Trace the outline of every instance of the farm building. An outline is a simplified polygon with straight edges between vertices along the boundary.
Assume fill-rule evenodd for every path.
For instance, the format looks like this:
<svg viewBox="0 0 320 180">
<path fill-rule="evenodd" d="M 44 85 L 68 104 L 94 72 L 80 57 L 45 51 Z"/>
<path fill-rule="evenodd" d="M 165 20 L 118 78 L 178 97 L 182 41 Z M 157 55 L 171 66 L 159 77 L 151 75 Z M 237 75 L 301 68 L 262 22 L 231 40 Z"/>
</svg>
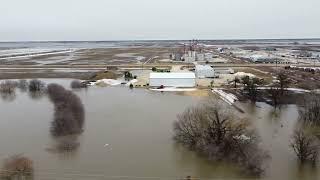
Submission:
<svg viewBox="0 0 320 180">
<path fill-rule="evenodd" d="M 186 72 L 184 73 L 150 73 L 149 81 L 149 85 L 152 87 L 158 87 L 162 86 L 167 87 L 195 87 L 195 73 L 190 72 Z"/>
<path fill-rule="evenodd" d="M 196 65 L 195 70 L 195 71 L 197 78 L 211 78 L 215 77 L 215 72 L 213 68 L 211 66 L 207 65 Z"/>
</svg>

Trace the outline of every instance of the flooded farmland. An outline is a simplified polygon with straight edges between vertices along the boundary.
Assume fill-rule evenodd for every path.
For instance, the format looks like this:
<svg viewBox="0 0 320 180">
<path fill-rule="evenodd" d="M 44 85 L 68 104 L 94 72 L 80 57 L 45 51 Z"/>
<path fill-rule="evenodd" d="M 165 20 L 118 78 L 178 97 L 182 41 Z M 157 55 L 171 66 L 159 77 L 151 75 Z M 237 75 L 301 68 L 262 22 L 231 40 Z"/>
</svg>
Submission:
<svg viewBox="0 0 320 180">
<path fill-rule="evenodd" d="M 74 91 L 81 99 L 85 109 L 84 131 L 76 137 L 79 146 L 69 151 L 60 151 L 54 150 L 59 139 L 51 135 L 50 131 L 54 117 L 54 106 L 46 96 L 31 96 L 27 93 L 16 90 L 15 96 L 0 98 L 0 141 L 1 145 L 0 154 L 0 161 L 12 155 L 21 154 L 33 160 L 35 168 L 35 179 L 177 179 L 188 176 L 197 177 L 201 179 L 231 179 L 252 178 L 243 176 L 233 165 L 211 162 L 200 156 L 174 143 L 172 139 L 173 122 L 178 114 L 184 111 L 186 107 L 197 104 L 204 98 L 152 92 L 144 89 L 131 89 L 124 87 L 90 87 L 86 89 Z M 266 161 L 267 171 L 263 178 L 272 179 L 318 179 L 320 175 L 319 167 L 299 167 L 295 157 L 289 146 L 291 136 L 297 120 L 298 113 L 296 107 L 292 105 L 282 107 L 279 111 L 261 102 L 255 105 L 249 104 L 238 104 L 245 112 L 244 116 L 248 116 L 256 128 L 262 139 L 262 146 L 270 153 L 270 159 Z M 64 80 L 52 79 L 45 82 L 56 82 L 69 88 L 70 80 Z"/>
</svg>

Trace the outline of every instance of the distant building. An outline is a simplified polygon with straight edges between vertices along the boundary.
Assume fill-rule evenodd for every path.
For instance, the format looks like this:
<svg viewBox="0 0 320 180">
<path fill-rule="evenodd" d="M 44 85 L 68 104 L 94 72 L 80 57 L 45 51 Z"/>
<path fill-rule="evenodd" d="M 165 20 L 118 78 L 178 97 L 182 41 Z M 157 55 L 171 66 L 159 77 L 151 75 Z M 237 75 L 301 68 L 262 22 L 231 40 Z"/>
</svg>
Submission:
<svg viewBox="0 0 320 180">
<path fill-rule="evenodd" d="M 251 61 L 255 63 L 273 63 L 277 62 L 277 59 L 276 58 L 264 55 L 254 54 L 256 55 L 251 55 L 250 58 Z"/>
<path fill-rule="evenodd" d="M 175 56 L 174 60 L 177 61 L 181 61 L 182 57 L 182 53 L 176 53 Z"/>
<path fill-rule="evenodd" d="M 208 61 L 212 61 L 213 59 L 213 54 L 211 53 L 205 53 L 205 60 Z"/>
<path fill-rule="evenodd" d="M 186 62 L 195 62 L 196 60 L 196 52 L 194 51 L 189 51 L 183 55 L 182 59 Z"/>
<path fill-rule="evenodd" d="M 231 68 L 214 68 L 214 69 L 216 75 L 221 74 L 234 74 L 234 70 Z"/>
<path fill-rule="evenodd" d="M 196 56 L 196 61 L 205 61 L 205 54 L 203 53 L 197 53 Z"/>
<path fill-rule="evenodd" d="M 211 53 L 201 53 L 194 51 L 189 51 L 183 55 L 181 59 L 182 60 L 186 62 L 190 62 L 189 63 L 197 61 L 212 61 L 213 59 L 213 54 Z"/>
<path fill-rule="evenodd" d="M 183 53 L 177 52 L 178 53 L 174 53 L 170 54 L 170 59 L 176 61 L 181 61 L 182 59 Z"/>
<path fill-rule="evenodd" d="M 215 72 L 213 68 L 211 66 L 207 65 L 196 65 L 195 70 L 195 71 L 197 78 L 211 78 L 215 77 Z"/>
<path fill-rule="evenodd" d="M 184 73 L 150 73 L 149 80 L 149 86 L 154 87 L 158 87 L 162 86 L 167 87 L 195 87 L 195 73 L 191 72 L 186 72 Z"/>
<path fill-rule="evenodd" d="M 295 50 L 291 52 L 291 56 L 298 58 L 307 58 L 312 57 L 313 54 L 311 52 L 305 51 Z"/>
</svg>

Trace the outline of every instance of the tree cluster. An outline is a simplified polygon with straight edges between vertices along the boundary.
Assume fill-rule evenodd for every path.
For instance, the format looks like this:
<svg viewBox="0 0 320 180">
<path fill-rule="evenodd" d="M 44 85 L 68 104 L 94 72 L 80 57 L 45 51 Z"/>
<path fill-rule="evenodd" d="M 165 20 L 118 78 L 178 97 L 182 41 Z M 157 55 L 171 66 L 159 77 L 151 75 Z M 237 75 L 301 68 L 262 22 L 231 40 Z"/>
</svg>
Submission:
<svg viewBox="0 0 320 180">
<path fill-rule="evenodd" d="M 286 72 L 282 71 L 277 74 L 277 78 L 278 84 L 277 84 L 280 89 L 281 95 L 283 95 L 290 82 L 289 79 L 289 77 L 284 73 Z"/>
<path fill-rule="evenodd" d="M 258 85 L 262 84 L 261 80 L 255 77 L 251 78 L 249 76 L 245 76 L 241 78 L 241 81 L 244 87 L 243 89 L 244 91 L 247 95 L 251 101 L 255 102 L 257 100 L 258 92 L 258 88 L 257 90 Z"/>
<path fill-rule="evenodd" d="M 81 133 L 83 131 L 83 127 L 85 116 L 84 107 L 79 97 L 71 91 L 67 90 L 60 85 L 56 84 L 49 84 L 47 90 L 49 98 L 53 102 L 55 110 L 54 115 L 54 119 L 52 123 L 51 131 L 52 135 L 57 136 L 63 136 L 77 134 Z"/>
<path fill-rule="evenodd" d="M 318 154 L 320 149 L 320 145 L 319 136 L 317 129 L 319 128 L 320 124 L 320 95 L 316 94 L 309 94 L 305 96 L 305 101 L 300 105 L 299 112 L 299 125 L 292 137 L 291 147 L 297 156 L 300 163 L 311 162 L 314 164 L 318 161 Z"/>
<path fill-rule="evenodd" d="M 272 100 L 272 104 L 274 107 L 278 107 L 279 103 L 280 105 L 282 101 L 284 96 L 285 96 L 286 89 L 286 87 L 287 89 L 290 82 L 288 76 L 284 73 L 286 72 L 282 71 L 277 74 L 277 81 L 272 84 L 267 91 L 268 95 L 271 99 Z"/>
<path fill-rule="evenodd" d="M 264 172 L 263 163 L 263 159 L 267 157 L 266 153 L 258 147 L 259 139 L 253 130 L 249 128 L 249 124 L 245 120 L 237 119 L 233 112 L 228 112 L 224 111 L 220 104 L 211 102 L 205 103 L 198 106 L 189 108 L 182 114 L 178 115 L 178 119 L 174 124 L 174 139 L 178 142 L 206 156 L 211 160 L 217 160 L 215 161 L 223 160 L 233 162 L 237 164 L 247 172 L 253 175 L 260 175 Z"/>
</svg>

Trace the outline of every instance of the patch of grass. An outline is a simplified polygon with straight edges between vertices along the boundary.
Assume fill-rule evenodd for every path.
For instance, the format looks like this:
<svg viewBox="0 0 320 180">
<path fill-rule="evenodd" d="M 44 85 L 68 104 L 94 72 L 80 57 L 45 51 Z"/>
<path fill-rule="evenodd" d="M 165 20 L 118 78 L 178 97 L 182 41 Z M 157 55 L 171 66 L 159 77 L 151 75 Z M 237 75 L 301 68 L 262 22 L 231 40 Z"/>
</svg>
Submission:
<svg viewBox="0 0 320 180">
<path fill-rule="evenodd" d="M 243 68 L 239 69 L 235 69 L 235 72 L 241 72 L 250 73 L 258 77 L 263 79 L 265 84 L 269 84 L 272 83 L 273 79 L 271 74 L 267 72 L 264 72 L 258 69 L 252 68 Z"/>
<path fill-rule="evenodd" d="M 90 78 L 89 79 L 89 80 L 93 80 L 108 79 L 117 79 L 118 77 L 119 76 L 115 73 L 111 71 L 102 71 L 104 72 L 99 72 L 94 75 Z"/>
</svg>

